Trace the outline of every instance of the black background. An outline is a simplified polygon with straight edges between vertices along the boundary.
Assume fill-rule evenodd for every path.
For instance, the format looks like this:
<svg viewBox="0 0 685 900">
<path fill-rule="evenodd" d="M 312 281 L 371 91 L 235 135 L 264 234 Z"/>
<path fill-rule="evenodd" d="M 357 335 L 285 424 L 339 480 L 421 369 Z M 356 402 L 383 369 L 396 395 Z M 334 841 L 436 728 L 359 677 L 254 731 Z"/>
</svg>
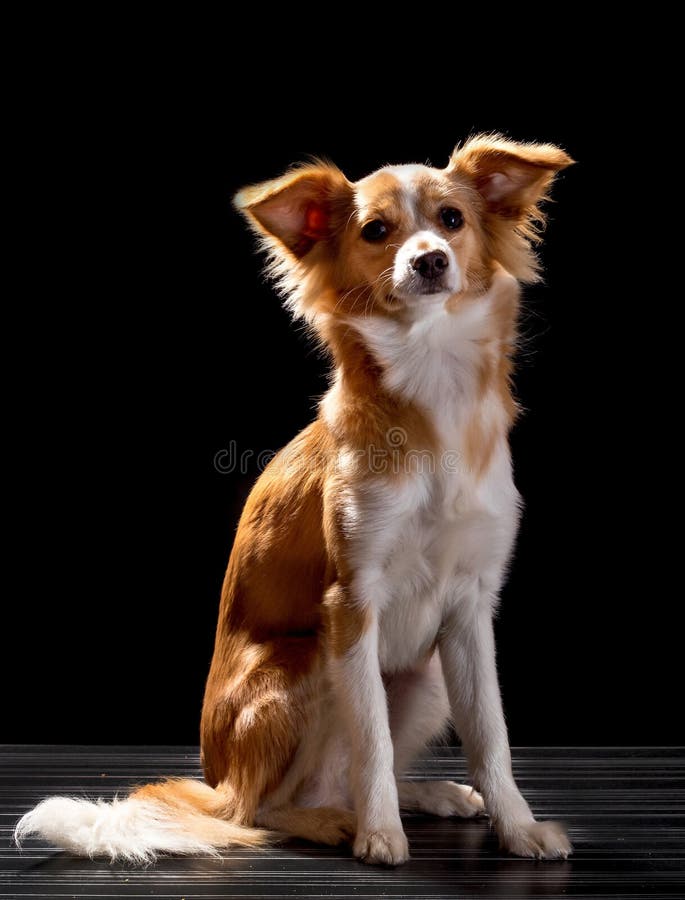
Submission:
<svg viewBox="0 0 685 900">
<path fill-rule="evenodd" d="M 7 518 L 11 533 L 6 617 L 3 740 L 21 742 L 195 743 L 206 670 L 211 656 L 219 591 L 239 512 L 256 474 L 254 460 L 245 474 L 220 474 L 213 457 L 233 441 L 240 450 L 278 449 L 309 421 L 326 383 L 326 365 L 262 279 L 252 240 L 229 202 L 240 185 L 270 177 L 311 153 L 329 156 L 354 180 L 386 162 L 427 161 L 443 166 L 455 142 L 478 130 L 500 130 L 517 139 L 559 142 L 579 161 L 558 183 L 544 247 L 545 284 L 527 288 L 517 390 L 525 411 L 512 436 L 517 481 L 527 507 L 497 626 L 500 675 L 512 742 L 519 744 L 669 744 L 683 740 L 678 704 L 677 597 L 666 525 L 656 505 L 670 498 L 668 419 L 656 411 L 662 382 L 650 377 L 661 356 L 667 319 L 655 320 L 665 275 L 658 222 L 644 188 L 640 126 L 617 112 L 608 80 L 585 95 L 558 87 L 552 102 L 542 103 L 529 92 L 510 100 L 427 104 L 425 91 L 415 100 L 394 86 L 372 97 L 364 86 L 328 87 L 326 103 L 312 102 L 303 86 L 306 69 L 265 94 L 237 69 L 228 78 L 177 77 L 154 71 L 123 91 L 115 78 L 68 104 L 48 87 L 36 118 L 18 230 L 22 279 L 12 327 L 4 337 L 17 360 L 8 381 L 8 493 L 19 499 Z"/>
</svg>

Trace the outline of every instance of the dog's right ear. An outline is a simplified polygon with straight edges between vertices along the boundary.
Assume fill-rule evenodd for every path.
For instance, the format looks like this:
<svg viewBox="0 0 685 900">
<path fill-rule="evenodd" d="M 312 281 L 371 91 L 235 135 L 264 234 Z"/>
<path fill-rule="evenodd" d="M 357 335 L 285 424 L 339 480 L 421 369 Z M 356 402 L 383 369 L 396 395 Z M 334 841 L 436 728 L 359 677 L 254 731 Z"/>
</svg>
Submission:
<svg viewBox="0 0 685 900">
<path fill-rule="evenodd" d="M 352 187 L 341 171 L 331 164 L 315 163 L 294 170 L 277 179 L 242 189 L 234 198 L 235 207 L 245 215 L 252 226 L 263 236 L 274 238 L 297 258 L 302 259 L 318 242 L 328 239 L 335 231 L 337 222 L 341 220 L 341 210 L 351 201 Z"/>
</svg>

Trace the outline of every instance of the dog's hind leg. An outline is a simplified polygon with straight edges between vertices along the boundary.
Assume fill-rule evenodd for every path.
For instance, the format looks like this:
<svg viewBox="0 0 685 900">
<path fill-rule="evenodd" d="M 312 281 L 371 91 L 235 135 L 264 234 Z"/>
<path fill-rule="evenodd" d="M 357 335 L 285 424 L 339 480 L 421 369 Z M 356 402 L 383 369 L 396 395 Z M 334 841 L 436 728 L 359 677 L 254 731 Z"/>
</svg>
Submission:
<svg viewBox="0 0 685 900">
<path fill-rule="evenodd" d="M 251 653 L 259 660 L 252 670 L 229 678 L 217 677 L 210 678 L 203 711 L 202 730 L 202 753 L 206 781 L 225 797 L 224 816 L 234 822 L 251 826 L 264 799 L 283 786 L 307 729 L 319 678 L 316 637 L 287 637 L 259 647 Z M 280 791 L 282 804 L 289 803 L 292 791 L 290 787 L 287 792 Z"/>
<path fill-rule="evenodd" d="M 309 808 L 287 805 L 257 813 L 256 824 L 287 835 L 302 838 L 313 842 L 334 846 L 346 842 L 352 842 L 356 832 L 356 816 L 352 811 L 326 807 Z"/>
</svg>

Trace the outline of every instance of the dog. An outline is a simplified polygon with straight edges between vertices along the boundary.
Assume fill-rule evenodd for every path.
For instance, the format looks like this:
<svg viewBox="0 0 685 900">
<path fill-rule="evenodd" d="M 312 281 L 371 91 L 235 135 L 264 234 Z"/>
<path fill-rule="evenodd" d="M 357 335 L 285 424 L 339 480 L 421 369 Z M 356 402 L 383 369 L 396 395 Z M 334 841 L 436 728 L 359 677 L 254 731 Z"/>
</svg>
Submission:
<svg viewBox="0 0 685 900">
<path fill-rule="evenodd" d="M 215 645 L 202 711 L 201 738 L 205 782 L 178 779 L 147 785 L 114 804 L 56 797 L 45 800 L 19 820 L 16 841 L 33 833 L 77 853 L 145 862 L 159 853 L 214 853 L 227 846 L 260 846 L 283 834 L 331 845 L 349 841 L 356 856 L 368 863 L 399 865 L 410 856 L 399 809 L 468 817 L 486 811 L 504 849 L 524 857 L 566 858 L 572 848 L 561 824 L 536 821 L 515 782 L 497 678 L 492 620 L 517 531 L 521 502 L 513 481 L 508 434 L 518 412 L 511 385 L 521 284 L 538 279 L 539 264 L 533 251 L 545 218 L 540 207 L 556 174 L 573 161 L 556 145 L 516 143 L 498 135 L 479 135 L 457 147 L 443 170 L 422 165 L 387 166 L 353 184 L 332 164 L 318 160 L 293 169 L 281 178 L 241 190 L 233 201 L 268 252 L 268 268 L 294 317 L 305 321 L 330 354 L 334 373 L 315 420 L 272 460 L 253 487 L 240 520 L 223 587 Z M 445 781 L 414 783 L 400 780 L 413 758 L 452 721 L 463 743 L 474 788 Z"/>
</svg>

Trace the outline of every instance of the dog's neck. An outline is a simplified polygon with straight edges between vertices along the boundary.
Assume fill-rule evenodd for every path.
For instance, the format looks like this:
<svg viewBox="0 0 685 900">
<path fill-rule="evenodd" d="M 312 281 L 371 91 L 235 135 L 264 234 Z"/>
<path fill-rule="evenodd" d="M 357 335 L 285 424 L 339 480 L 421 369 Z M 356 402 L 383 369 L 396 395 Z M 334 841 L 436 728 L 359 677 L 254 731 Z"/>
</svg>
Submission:
<svg viewBox="0 0 685 900">
<path fill-rule="evenodd" d="M 516 280 L 500 271 L 486 292 L 477 296 L 456 297 L 439 304 L 427 304 L 425 312 L 403 317 L 371 316 L 327 322 L 326 338 L 334 358 L 336 375 L 332 387 L 322 402 L 322 415 L 329 426 L 343 435 L 357 435 L 355 442 L 384 442 L 383 430 L 403 429 L 414 446 L 423 441 L 434 445 L 464 444 L 462 432 L 472 427 L 474 418 L 480 423 L 485 409 L 499 432 L 507 433 L 517 410 L 510 390 L 511 356 L 514 347 L 519 291 Z"/>
</svg>

